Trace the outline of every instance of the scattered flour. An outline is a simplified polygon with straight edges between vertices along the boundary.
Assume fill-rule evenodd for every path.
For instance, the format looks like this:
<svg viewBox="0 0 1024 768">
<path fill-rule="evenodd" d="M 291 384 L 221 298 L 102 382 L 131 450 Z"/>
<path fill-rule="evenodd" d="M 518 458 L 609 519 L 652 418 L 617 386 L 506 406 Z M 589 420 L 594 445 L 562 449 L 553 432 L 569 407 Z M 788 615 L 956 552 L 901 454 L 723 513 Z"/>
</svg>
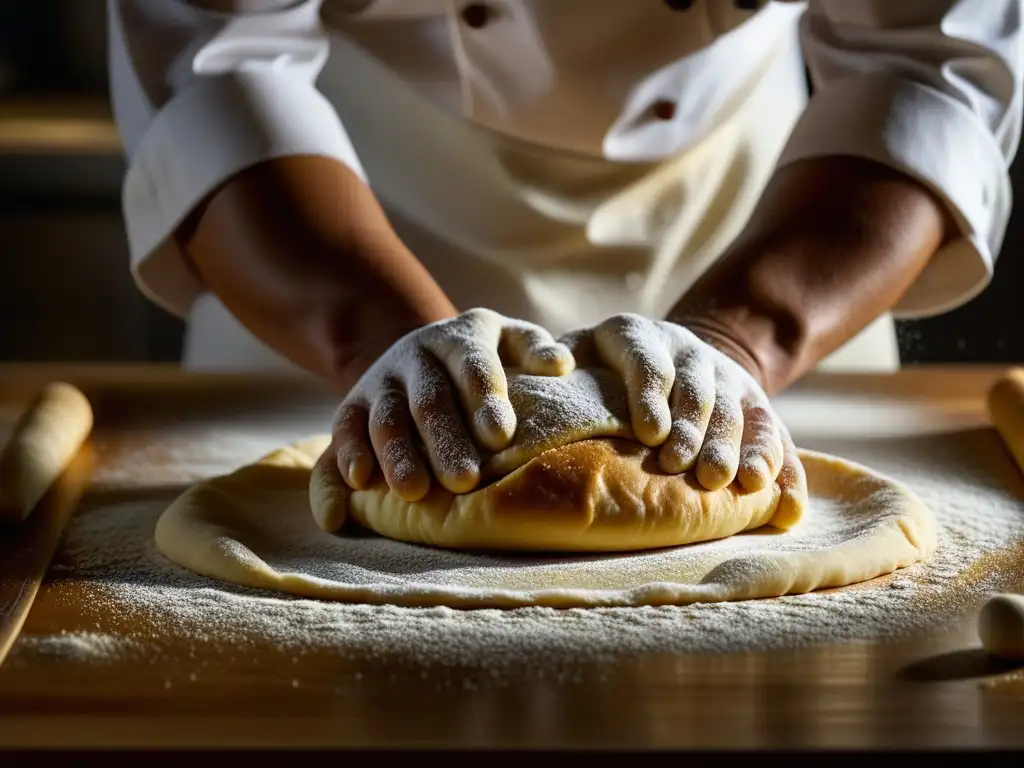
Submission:
<svg viewBox="0 0 1024 768">
<path fill-rule="evenodd" d="M 804 447 L 831 453 L 877 468 L 908 484 L 934 512 L 940 524 L 940 548 L 931 560 L 861 586 L 782 598 L 678 607 L 575 609 L 462 610 L 337 604 L 279 596 L 214 583 L 169 563 L 154 549 L 153 531 L 157 518 L 174 496 L 105 503 L 94 501 L 73 520 L 52 578 L 73 580 L 99 626 L 133 628 L 117 641 L 93 635 L 22 637 L 18 654 L 66 652 L 100 661 L 170 637 L 189 643 L 212 643 L 240 652 L 270 645 L 297 658 L 307 653 L 329 653 L 357 664 L 401 663 L 423 668 L 476 668 L 485 675 L 508 676 L 524 668 L 540 672 L 555 665 L 597 663 L 655 653 L 726 652 L 901 637 L 914 632 L 941 630 L 975 609 L 990 594 L 1020 581 L 1024 565 L 1006 555 L 1024 539 L 1024 485 L 993 430 L 970 430 L 950 434 L 886 439 L 801 441 Z M 232 468 L 311 431 L 293 426 L 290 434 L 217 435 L 209 445 L 165 446 L 172 453 L 182 450 L 186 468 L 214 456 L 221 458 L 206 465 L 204 475 Z M 133 484 L 169 472 L 162 457 L 147 469 L 138 463 Z"/>
<path fill-rule="evenodd" d="M 77 662 L 104 664 L 119 661 L 127 654 L 140 649 L 140 645 L 130 638 L 116 635 L 97 632 L 62 632 L 61 634 L 32 637 L 29 642 L 23 644 L 24 650 L 29 656 L 65 659 L 72 659 Z"/>
</svg>

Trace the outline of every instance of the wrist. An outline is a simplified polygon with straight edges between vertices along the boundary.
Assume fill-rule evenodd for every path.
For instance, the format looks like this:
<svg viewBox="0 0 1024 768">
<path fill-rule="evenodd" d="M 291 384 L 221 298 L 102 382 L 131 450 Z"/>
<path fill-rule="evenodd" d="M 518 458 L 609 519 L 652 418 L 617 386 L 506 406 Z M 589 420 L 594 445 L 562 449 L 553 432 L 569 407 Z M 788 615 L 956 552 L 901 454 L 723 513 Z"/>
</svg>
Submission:
<svg viewBox="0 0 1024 768">
<path fill-rule="evenodd" d="M 701 276 L 670 312 L 667 319 L 685 325 L 742 363 L 757 370 L 763 388 L 770 394 L 783 389 L 853 337 L 882 313 L 890 310 L 918 276 L 948 234 L 942 207 L 922 185 L 885 166 L 851 158 L 825 158 L 786 166 L 775 174 L 746 228 L 709 270 Z"/>
<path fill-rule="evenodd" d="M 783 357 L 773 343 L 768 343 L 765 339 L 770 335 L 763 321 L 756 324 L 762 326 L 759 331 L 753 323 L 746 326 L 735 318 L 731 319 L 712 312 L 692 312 L 681 311 L 670 313 L 668 320 L 686 328 L 702 341 L 728 357 L 750 374 L 765 391 L 771 394 L 782 387 L 777 382 L 786 378 L 781 372 L 784 368 Z"/>
<path fill-rule="evenodd" d="M 397 341 L 410 333 L 440 320 L 452 318 L 458 313 L 446 300 L 435 305 L 424 306 L 409 301 L 407 297 L 378 297 L 355 305 L 351 302 L 342 303 L 326 314 L 320 322 L 320 329 L 323 369 L 319 372 L 333 387 L 345 394 L 373 364 Z"/>
</svg>

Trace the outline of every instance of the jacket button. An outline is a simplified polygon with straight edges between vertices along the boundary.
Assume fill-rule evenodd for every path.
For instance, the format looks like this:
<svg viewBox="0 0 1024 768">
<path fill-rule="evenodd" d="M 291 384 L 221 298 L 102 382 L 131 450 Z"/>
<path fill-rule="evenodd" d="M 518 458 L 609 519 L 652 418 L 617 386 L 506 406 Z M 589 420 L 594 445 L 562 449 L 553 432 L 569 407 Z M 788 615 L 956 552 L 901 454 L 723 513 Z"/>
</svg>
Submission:
<svg viewBox="0 0 1024 768">
<path fill-rule="evenodd" d="M 672 120 L 675 115 L 676 110 L 676 106 L 674 102 L 666 99 L 660 99 L 651 104 L 651 113 L 658 119 L 666 121 Z"/>
<path fill-rule="evenodd" d="M 673 10 L 687 10 L 692 7 L 694 0 L 665 0 L 666 4 Z"/>
<path fill-rule="evenodd" d="M 491 17 L 491 9 L 486 5 L 482 3 L 469 3 L 462 8 L 461 13 L 462 18 L 465 24 L 470 27 L 476 29 L 482 28 L 487 24 Z"/>
</svg>

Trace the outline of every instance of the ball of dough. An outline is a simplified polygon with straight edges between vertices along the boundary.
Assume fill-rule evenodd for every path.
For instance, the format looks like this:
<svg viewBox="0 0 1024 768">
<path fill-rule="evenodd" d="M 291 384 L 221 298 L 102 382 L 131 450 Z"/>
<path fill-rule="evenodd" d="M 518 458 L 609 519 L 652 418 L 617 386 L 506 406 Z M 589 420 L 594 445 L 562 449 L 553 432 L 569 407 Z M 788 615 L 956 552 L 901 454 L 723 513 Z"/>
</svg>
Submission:
<svg viewBox="0 0 1024 768">
<path fill-rule="evenodd" d="M 560 377 L 527 375 L 511 369 L 508 373 L 508 393 L 518 419 L 514 444 L 485 461 L 483 487 L 456 497 L 436 483 L 421 501 L 409 503 L 390 491 L 382 477 L 373 488 L 348 494 L 332 460 L 318 463 L 311 481 L 311 506 L 315 517 L 326 530 L 335 530 L 346 517 L 383 536 L 407 542 L 460 549 L 509 550 L 552 552 L 614 552 L 669 547 L 723 538 L 774 522 L 780 527 L 792 527 L 800 519 L 807 497 L 786 503 L 775 521 L 782 493 L 776 483 L 755 492 L 746 492 L 735 483 L 717 491 L 706 491 L 691 472 L 668 476 L 659 469 L 656 451 L 638 442 L 632 434 L 626 389 L 619 375 L 604 368 L 585 368 Z"/>
<path fill-rule="evenodd" d="M 1006 659 L 1024 659 L 1024 596 L 1012 594 L 1000 594 L 989 599 L 982 609 L 979 616 L 979 634 L 984 649 L 991 655 Z"/>
<path fill-rule="evenodd" d="M 349 518 L 378 534 L 401 541 L 461 549 L 549 552 L 601 552 L 632 551 L 675 546 L 722 538 L 769 524 L 778 508 L 781 493 L 777 483 L 756 492 L 746 492 L 734 484 L 715 492 L 703 489 L 691 473 L 668 475 L 659 470 L 655 451 L 630 439 L 605 438 L 585 440 L 547 451 L 496 482 L 468 494 L 454 495 L 436 484 L 420 502 L 405 502 L 381 481 L 372 489 L 339 495 L 334 487 L 312 492 L 311 498 L 337 502 L 347 494 Z M 340 482 L 340 477 L 314 472 L 313 486 Z M 336 511 L 318 510 L 317 519 L 338 518 Z"/>
</svg>

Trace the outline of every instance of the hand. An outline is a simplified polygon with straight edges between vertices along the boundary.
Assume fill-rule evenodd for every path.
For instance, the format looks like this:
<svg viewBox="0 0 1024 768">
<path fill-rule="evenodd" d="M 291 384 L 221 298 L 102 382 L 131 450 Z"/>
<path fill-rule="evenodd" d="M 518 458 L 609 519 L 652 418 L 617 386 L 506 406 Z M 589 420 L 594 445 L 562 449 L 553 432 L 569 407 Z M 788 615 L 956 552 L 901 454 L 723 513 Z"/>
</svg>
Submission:
<svg viewBox="0 0 1024 768">
<path fill-rule="evenodd" d="M 495 453 L 510 445 L 516 429 L 516 415 L 508 398 L 504 364 L 520 368 L 529 374 L 559 376 L 570 372 L 574 366 L 572 354 L 543 328 L 484 309 L 472 309 L 456 317 L 427 325 L 402 337 L 366 371 L 340 405 L 334 421 L 331 450 L 335 451 L 339 471 L 346 484 L 357 490 L 366 489 L 378 464 L 390 488 L 407 501 L 419 501 L 429 490 L 431 478 L 419 447 L 420 441 L 439 482 L 453 494 L 471 491 L 480 480 L 481 456 L 476 443 Z M 456 393 L 469 422 L 468 431 L 456 402 Z"/>
<path fill-rule="evenodd" d="M 783 493 L 781 504 L 801 503 L 806 497 L 806 477 L 790 435 L 773 410 L 767 396 L 750 372 L 679 324 L 620 313 L 592 328 L 571 332 L 558 339 L 569 347 L 578 366 L 600 365 L 616 371 L 626 383 L 633 434 L 648 447 L 657 448 L 660 469 L 673 475 L 695 468 L 696 479 L 708 490 L 719 490 L 735 480 L 747 491 L 757 491 L 777 481 Z"/>
</svg>

